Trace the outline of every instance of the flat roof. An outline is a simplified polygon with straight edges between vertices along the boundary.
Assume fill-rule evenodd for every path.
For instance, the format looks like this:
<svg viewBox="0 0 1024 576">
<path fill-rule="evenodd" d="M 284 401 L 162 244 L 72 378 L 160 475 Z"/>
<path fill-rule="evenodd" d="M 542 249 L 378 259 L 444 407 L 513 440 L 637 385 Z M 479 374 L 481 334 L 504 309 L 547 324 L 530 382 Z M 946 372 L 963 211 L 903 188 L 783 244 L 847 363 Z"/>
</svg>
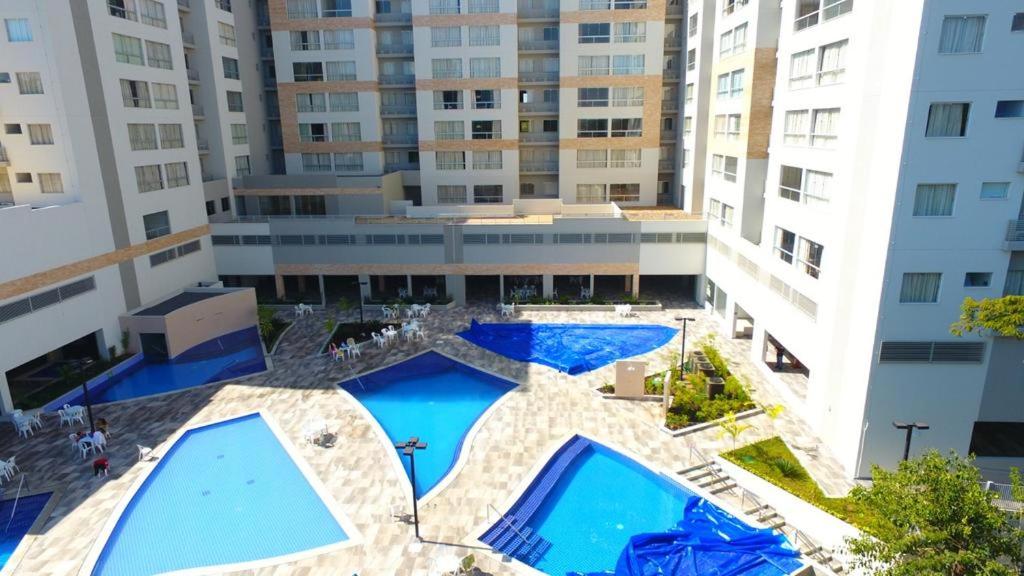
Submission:
<svg viewBox="0 0 1024 576">
<path fill-rule="evenodd" d="M 198 302 L 224 294 L 224 292 L 183 292 L 154 305 L 134 313 L 133 316 L 162 316 L 179 309 L 192 304 Z"/>
</svg>

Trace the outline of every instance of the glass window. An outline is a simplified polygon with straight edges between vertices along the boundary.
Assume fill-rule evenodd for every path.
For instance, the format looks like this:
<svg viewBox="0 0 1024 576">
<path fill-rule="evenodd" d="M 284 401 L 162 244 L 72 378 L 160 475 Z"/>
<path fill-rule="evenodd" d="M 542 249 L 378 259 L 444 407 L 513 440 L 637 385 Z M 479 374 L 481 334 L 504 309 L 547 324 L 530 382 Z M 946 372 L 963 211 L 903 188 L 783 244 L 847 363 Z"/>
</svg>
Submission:
<svg viewBox="0 0 1024 576">
<path fill-rule="evenodd" d="M 805 238 L 800 238 L 797 256 L 797 264 L 800 270 L 806 274 L 814 278 L 819 278 L 824 247 L 822 245 Z"/>
<path fill-rule="evenodd" d="M 578 30 L 578 40 L 580 44 L 601 43 L 610 43 L 611 24 L 607 23 L 580 23 Z"/>
<path fill-rule="evenodd" d="M 449 26 L 447 27 L 431 27 L 431 47 L 456 47 L 461 46 L 461 26 Z"/>
<path fill-rule="evenodd" d="M 339 93 L 329 93 L 328 96 L 330 111 L 334 112 L 345 111 L 359 111 L 358 93 L 354 92 L 341 92 Z"/>
<path fill-rule="evenodd" d="M 795 233 L 776 226 L 775 235 L 774 251 L 777 257 L 787 263 L 792 264 L 794 261 L 794 254 L 796 243 L 796 237 Z"/>
<path fill-rule="evenodd" d="M 502 153 L 499 149 L 492 151 L 472 151 L 472 159 L 473 169 L 477 170 L 494 169 L 502 169 Z"/>
<path fill-rule="evenodd" d="M 581 149 L 577 151 L 577 168 L 606 168 L 608 165 L 608 151 L 603 149 L 597 150 L 591 150 Z"/>
<path fill-rule="evenodd" d="M 941 283 L 941 273 L 904 273 L 902 279 L 902 283 L 899 301 L 902 303 L 934 303 L 938 301 L 938 296 Z"/>
<path fill-rule="evenodd" d="M 351 0 L 322 0 L 322 17 L 328 18 L 352 17 L 352 7 Z"/>
<path fill-rule="evenodd" d="M 143 46 L 142 42 L 139 38 L 113 33 L 113 39 L 115 58 L 116 62 L 140 65 L 144 65 Z"/>
<path fill-rule="evenodd" d="M 1024 100 L 1002 100 L 997 102 L 995 114 L 995 118 L 1015 118 L 1024 117 Z"/>
<path fill-rule="evenodd" d="M 499 10 L 499 4 L 498 0 L 468 0 L 468 13 L 497 13 Z"/>
<path fill-rule="evenodd" d="M 319 62 L 293 62 L 293 77 L 295 82 L 319 81 L 323 81 L 324 77 L 323 70 L 323 64 Z"/>
<path fill-rule="evenodd" d="M 577 184 L 576 203 L 602 203 L 607 202 L 606 184 Z"/>
<path fill-rule="evenodd" d="M 432 59 L 432 78 L 439 79 L 462 78 L 462 60 L 457 58 L 444 58 L 442 59 Z"/>
<path fill-rule="evenodd" d="M 167 188 L 171 188 L 185 186 L 189 185 L 189 177 L 186 162 L 177 162 L 173 163 L 168 163 L 164 165 L 167 184 Z"/>
<path fill-rule="evenodd" d="M 232 47 L 236 46 L 235 28 L 231 25 L 223 22 L 218 22 L 219 37 L 221 45 Z"/>
<path fill-rule="evenodd" d="M 361 127 L 359 122 L 336 122 L 331 124 L 331 135 L 332 141 L 361 141 Z"/>
<path fill-rule="evenodd" d="M 632 149 L 620 150 L 614 149 L 610 151 L 610 161 L 609 166 L 612 168 L 638 168 L 642 166 L 641 155 L 641 150 L 637 149 Z"/>
<path fill-rule="evenodd" d="M 154 164 L 156 165 L 136 166 L 135 170 L 138 188 L 140 193 L 148 192 L 163 189 L 163 183 L 160 164 Z"/>
<path fill-rule="evenodd" d="M 615 35 L 614 39 L 616 43 L 641 43 L 646 41 L 646 22 L 620 22 L 615 24 Z"/>
<path fill-rule="evenodd" d="M 642 118 L 617 118 L 611 120 L 611 137 L 638 137 L 642 136 Z"/>
<path fill-rule="evenodd" d="M 41 173 L 38 174 L 40 185 L 40 192 L 45 194 L 54 193 L 63 193 L 64 191 L 61 173 Z"/>
<path fill-rule="evenodd" d="M 474 185 L 474 203 L 501 203 L 503 200 L 503 185 Z"/>
<path fill-rule="evenodd" d="M 578 119 L 578 132 L 577 137 L 582 138 L 595 138 L 608 136 L 608 119 Z"/>
<path fill-rule="evenodd" d="M 465 152 L 459 151 L 439 151 L 435 153 L 435 162 L 437 170 L 465 170 Z"/>
<path fill-rule="evenodd" d="M 355 46 L 354 31 L 350 29 L 336 29 L 334 30 L 324 30 L 322 33 L 323 46 L 325 50 L 354 49 Z"/>
<path fill-rule="evenodd" d="M 232 144 L 237 145 L 248 144 L 247 129 L 247 124 L 230 124 L 231 128 Z"/>
<path fill-rule="evenodd" d="M 811 146 L 822 148 L 833 148 L 837 137 L 837 132 L 839 117 L 839 108 L 823 109 L 813 111 L 813 120 L 811 125 L 810 142 Z"/>
<path fill-rule="evenodd" d="M 178 99 L 175 85 L 162 83 L 152 83 L 153 101 L 153 107 L 159 109 L 179 109 Z M 139 83 L 144 86 L 146 83 Z"/>
<path fill-rule="evenodd" d="M 234 79 L 240 79 L 237 59 L 226 57 L 222 57 L 223 73 L 225 78 Z"/>
<path fill-rule="evenodd" d="M 913 210 L 913 215 L 917 217 L 952 216 L 954 206 L 956 190 L 956 184 L 919 184 L 916 189 Z"/>
<path fill-rule="evenodd" d="M 612 105 L 618 107 L 639 106 L 643 106 L 644 102 L 644 87 L 616 87 L 612 89 Z"/>
<path fill-rule="evenodd" d="M 167 44 L 146 40 L 146 48 L 148 64 L 151 67 L 165 69 L 173 69 L 173 63 L 170 46 Z"/>
<path fill-rule="evenodd" d="M 306 30 L 294 30 L 290 32 L 290 43 L 292 51 L 313 51 L 321 49 L 320 38 L 320 32 L 315 30 L 310 31 Z"/>
<path fill-rule="evenodd" d="M 460 0 L 430 0 L 429 7 L 429 14 L 456 14 L 460 13 Z"/>
<path fill-rule="evenodd" d="M 609 201 L 614 202 L 636 202 L 640 200 L 640 185 L 637 183 L 630 183 L 626 184 L 609 184 Z"/>
<path fill-rule="evenodd" d="M 447 90 L 443 91 L 433 91 L 434 110 L 454 110 L 463 108 L 462 91 L 458 90 Z"/>
<path fill-rule="evenodd" d="M 149 88 L 146 82 L 122 79 L 120 82 L 122 91 L 123 103 L 125 107 L 136 108 L 152 108 L 149 92 Z"/>
<path fill-rule="evenodd" d="M 30 144 L 35 145 L 51 145 L 54 143 L 51 125 L 47 124 L 28 124 L 28 133 L 30 137 Z"/>
<path fill-rule="evenodd" d="M 790 59 L 789 88 L 794 89 L 806 88 L 813 85 L 814 81 L 814 67 L 816 50 L 812 48 L 808 50 L 803 51 L 793 54 Z"/>
<path fill-rule="evenodd" d="M 326 62 L 325 71 L 325 81 L 352 81 L 357 79 L 357 67 L 355 61 L 332 61 Z"/>
<path fill-rule="evenodd" d="M 846 48 L 848 44 L 847 39 L 821 47 L 818 61 L 817 82 L 818 85 L 829 85 L 841 82 L 845 73 L 845 58 Z"/>
<path fill-rule="evenodd" d="M 970 109 L 970 103 L 934 103 L 930 105 L 926 129 L 926 137 L 965 137 Z"/>
<path fill-rule="evenodd" d="M 163 4 L 156 0 L 139 0 L 140 14 L 140 22 L 153 26 L 161 28 L 166 28 L 166 21 L 165 10 Z"/>
<path fill-rule="evenodd" d="M 156 127 L 152 124 L 128 124 L 129 143 L 132 150 L 154 150 L 158 148 L 157 134 Z"/>
<path fill-rule="evenodd" d="M 465 185 L 437 185 L 437 200 L 439 204 L 465 204 L 467 201 L 467 190 Z"/>
<path fill-rule="evenodd" d="M 986 16 L 978 16 L 946 16 L 943 21 L 939 43 L 939 52 L 947 54 L 960 53 L 981 53 L 985 30 Z"/>
<path fill-rule="evenodd" d="M 784 144 L 799 146 L 803 146 L 807 144 L 809 110 L 794 110 L 785 112 L 784 127 Z"/>
<path fill-rule="evenodd" d="M 1013 15 L 1011 26 L 1011 31 L 1013 32 L 1024 31 L 1024 12 L 1018 12 Z"/>
<path fill-rule="evenodd" d="M 160 124 L 159 127 L 161 149 L 167 149 L 184 148 L 182 129 L 181 124 Z"/>
<path fill-rule="evenodd" d="M 234 112 L 244 112 L 244 107 L 243 102 L 242 93 L 237 91 L 226 91 L 226 97 L 229 111 Z"/>
<path fill-rule="evenodd" d="M 965 274 L 964 287 L 987 287 L 991 285 L 992 273 L 986 272 L 968 272 Z"/>
<path fill-rule="evenodd" d="M 143 215 L 143 220 L 146 238 L 148 240 L 171 234 L 171 230 L 169 220 L 169 215 L 167 211 L 162 211 L 154 213 Z"/>
<path fill-rule="evenodd" d="M 613 55 L 613 64 L 612 75 L 640 75 L 644 73 L 644 68 L 645 56 L 641 54 L 639 55 Z"/>
<path fill-rule="evenodd" d="M 605 55 L 603 56 L 579 56 L 578 60 L 579 76 L 609 75 L 609 57 Z"/>
<path fill-rule="evenodd" d="M 30 25 L 28 19 L 22 18 L 17 18 L 13 19 L 4 19 L 8 42 L 12 43 L 19 42 L 29 42 L 33 39 Z"/>
<path fill-rule="evenodd" d="M 607 107 L 609 104 L 609 88 L 577 88 L 578 102 L 578 107 Z"/>
<path fill-rule="evenodd" d="M 501 76 L 500 65 L 500 57 L 490 57 L 488 58 L 470 58 L 470 78 L 497 78 Z"/>
<path fill-rule="evenodd" d="M 1009 182 L 983 182 L 981 190 L 981 199 L 1006 199 L 1008 196 L 1009 186 Z"/>
<path fill-rule="evenodd" d="M 500 43 L 500 29 L 498 25 L 489 25 L 485 26 L 469 26 L 469 46 L 498 46 Z M 471 69 L 472 67 L 472 59 L 471 61 Z"/>
<path fill-rule="evenodd" d="M 360 172 L 364 170 L 363 157 L 362 152 L 351 152 L 347 153 L 334 153 L 335 171 L 340 172 Z"/>
</svg>

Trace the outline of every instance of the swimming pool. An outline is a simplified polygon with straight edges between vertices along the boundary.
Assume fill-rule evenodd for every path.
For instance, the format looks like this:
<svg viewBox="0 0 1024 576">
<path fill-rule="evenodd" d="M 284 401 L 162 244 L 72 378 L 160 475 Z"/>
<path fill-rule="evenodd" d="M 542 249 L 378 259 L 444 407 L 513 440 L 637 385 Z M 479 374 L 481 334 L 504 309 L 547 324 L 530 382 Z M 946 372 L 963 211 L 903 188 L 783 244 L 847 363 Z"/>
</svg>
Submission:
<svg viewBox="0 0 1024 576">
<path fill-rule="evenodd" d="M 675 526 L 686 514 L 688 504 L 696 500 L 694 492 L 662 475 L 656 473 L 622 454 L 584 437 L 575 436 L 556 452 L 505 516 L 485 532 L 481 541 L 546 573 L 561 576 L 569 572 L 589 573 L 615 569 L 619 558 L 631 537 L 638 534 L 663 532 Z M 766 576 L 789 572 L 736 572 L 745 576 Z M 732 520 L 733 518 L 713 504 L 704 503 Z M 787 559 L 792 570 L 800 567 L 800 563 Z"/>
<path fill-rule="evenodd" d="M 679 330 L 660 325 L 509 323 L 481 324 L 473 320 L 469 329 L 457 335 L 479 346 L 518 361 L 540 363 L 570 374 L 578 374 L 596 369 L 621 359 L 643 354 L 667 344 Z"/>
<path fill-rule="evenodd" d="M 257 329 L 253 327 L 209 340 L 186 351 L 170 361 L 151 360 L 140 354 L 115 367 L 112 377 L 104 374 L 89 382 L 90 402 L 97 403 L 119 401 L 175 391 L 263 371 L 266 367 Z M 46 410 L 55 410 L 66 404 L 84 404 L 83 397 L 80 387 L 47 404 Z"/>
<path fill-rule="evenodd" d="M 484 412 L 516 384 L 461 363 L 436 352 L 430 351 L 385 368 L 343 382 L 339 385 L 358 400 L 378 423 L 392 442 L 404 442 L 413 435 L 428 443 L 428 448 L 416 452 L 417 492 L 421 498 L 440 483 L 454 467 L 468 433 Z M 402 461 L 408 476 L 409 472 L 409 459 L 403 456 Z"/>
<path fill-rule="evenodd" d="M 26 535 L 51 498 L 52 492 L 17 498 L 17 504 L 15 508 L 15 498 L 0 501 L 0 570 L 5 566 L 22 540 Z"/>
<path fill-rule="evenodd" d="M 178 439 L 140 485 L 113 526 L 91 574 L 106 576 L 138 576 L 177 570 L 245 563 L 320 549 L 348 541 L 354 532 L 350 525 L 343 526 L 344 518 L 331 509 L 279 440 L 267 421 L 258 413 L 188 430 Z"/>
</svg>

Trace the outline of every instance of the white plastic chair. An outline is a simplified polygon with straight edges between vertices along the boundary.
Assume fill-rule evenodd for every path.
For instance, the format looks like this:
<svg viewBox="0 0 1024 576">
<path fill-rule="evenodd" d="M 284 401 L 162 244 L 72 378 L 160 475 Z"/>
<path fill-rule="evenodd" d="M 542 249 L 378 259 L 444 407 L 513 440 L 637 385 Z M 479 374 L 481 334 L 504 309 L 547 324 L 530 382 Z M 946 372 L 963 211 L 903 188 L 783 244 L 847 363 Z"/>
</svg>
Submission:
<svg viewBox="0 0 1024 576">
<path fill-rule="evenodd" d="M 14 422 L 16 422 L 17 430 L 19 435 L 27 439 L 29 435 L 34 435 L 34 432 L 31 420 L 25 419 L 19 419 Z"/>
<path fill-rule="evenodd" d="M 303 315 L 303 311 L 300 305 L 296 305 L 295 307 L 294 305 L 294 310 L 295 318 L 298 319 L 302 317 Z"/>
<path fill-rule="evenodd" d="M 20 472 L 20 467 L 16 463 L 16 456 L 13 456 L 7 460 L 4 464 L 6 468 L 10 470 L 12 475 L 16 472 Z"/>
<path fill-rule="evenodd" d="M 346 350 L 350 358 L 361 357 L 361 351 L 354 338 L 350 337 L 346 341 Z"/>
<path fill-rule="evenodd" d="M 79 450 L 80 450 L 83 461 L 87 458 L 90 453 L 96 453 L 96 447 L 92 439 L 87 436 L 80 439 L 77 444 Z"/>
<path fill-rule="evenodd" d="M 140 445 L 137 444 L 138 458 L 139 461 L 147 460 L 151 458 L 153 450 L 152 448 Z"/>
<path fill-rule="evenodd" d="M 104 452 L 107 442 L 106 437 L 102 431 L 98 430 L 92 434 L 92 441 L 95 447 L 95 452 Z"/>
<path fill-rule="evenodd" d="M 374 342 L 377 344 L 378 348 L 385 348 L 385 341 L 384 337 L 380 334 L 376 332 L 371 332 L 371 336 Z"/>
<path fill-rule="evenodd" d="M 421 318 L 426 318 L 429 314 L 431 310 L 431 305 L 430 303 L 426 303 L 421 307 L 420 312 L 419 314 Z"/>
</svg>

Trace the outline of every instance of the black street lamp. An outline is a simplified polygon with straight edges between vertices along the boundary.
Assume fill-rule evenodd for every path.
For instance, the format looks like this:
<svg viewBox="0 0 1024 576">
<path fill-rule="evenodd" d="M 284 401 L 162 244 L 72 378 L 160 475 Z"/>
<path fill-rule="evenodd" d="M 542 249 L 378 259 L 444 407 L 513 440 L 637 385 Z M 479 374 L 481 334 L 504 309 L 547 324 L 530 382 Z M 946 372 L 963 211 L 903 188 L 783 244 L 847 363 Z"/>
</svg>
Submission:
<svg viewBox="0 0 1024 576">
<path fill-rule="evenodd" d="M 682 378 L 685 364 L 685 352 L 687 328 L 687 322 L 696 320 L 693 318 L 677 316 L 674 319 L 683 323 L 681 349 L 680 368 L 680 378 Z M 669 406 L 670 393 L 669 388 L 669 383 L 667 380 L 663 386 L 663 402 L 666 409 L 667 410 Z"/>
<path fill-rule="evenodd" d="M 902 460 L 907 461 L 909 457 L 910 448 L 912 436 L 914 430 L 927 430 L 931 427 L 926 423 L 922 422 L 910 423 L 906 423 L 899 421 L 893 421 L 892 424 L 897 429 L 906 431 L 904 451 Z"/>
<path fill-rule="evenodd" d="M 89 399 L 88 382 L 89 381 L 83 378 L 82 381 L 83 399 L 90 423 L 90 428 L 93 435 L 96 432 L 90 398 Z"/>
<path fill-rule="evenodd" d="M 427 442 L 420 442 L 418 437 L 411 437 L 408 441 L 403 443 L 401 442 L 395 444 L 396 449 L 402 449 L 404 455 L 408 456 L 410 460 L 411 482 L 412 488 L 414 527 L 415 535 L 418 540 L 422 540 L 419 533 L 416 480 L 415 463 L 414 455 L 416 450 L 427 449 Z"/>
</svg>

